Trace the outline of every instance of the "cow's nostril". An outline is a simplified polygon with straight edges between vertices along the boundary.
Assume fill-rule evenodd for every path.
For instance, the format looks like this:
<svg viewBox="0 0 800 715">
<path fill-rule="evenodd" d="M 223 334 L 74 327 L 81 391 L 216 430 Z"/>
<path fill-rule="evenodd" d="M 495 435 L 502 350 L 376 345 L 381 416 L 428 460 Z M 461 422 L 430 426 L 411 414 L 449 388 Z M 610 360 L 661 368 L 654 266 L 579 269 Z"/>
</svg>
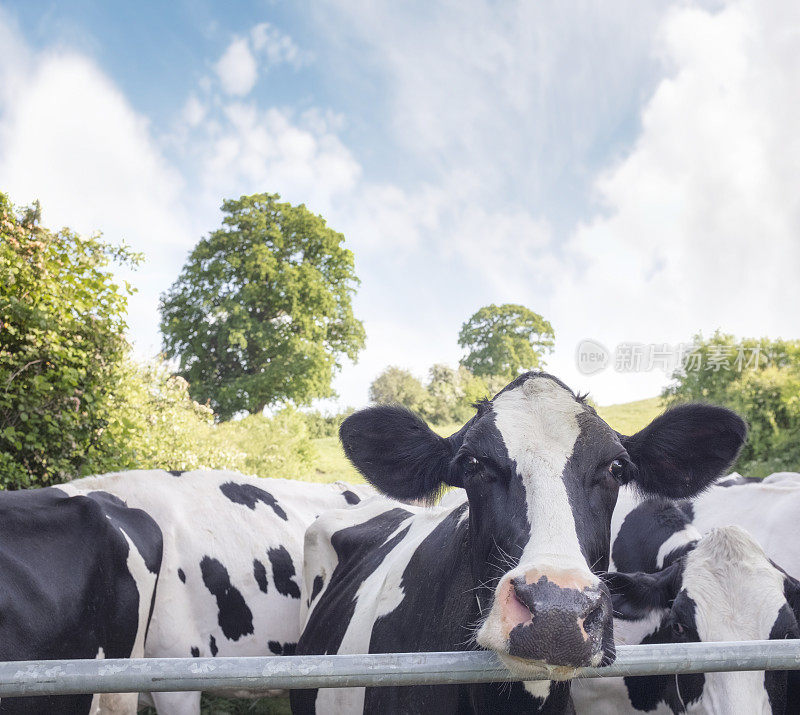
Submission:
<svg viewBox="0 0 800 715">
<path fill-rule="evenodd" d="M 514 592 L 514 594 L 519 602 L 521 603 L 533 614 L 535 609 L 534 590 L 535 590 L 531 585 L 527 583 L 524 576 L 514 578 L 511 582 Z"/>
<path fill-rule="evenodd" d="M 584 612 L 583 619 L 583 627 L 586 632 L 590 633 L 600 626 L 601 627 L 605 612 L 602 599 L 598 599 L 597 601 L 589 605 Z"/>
</svg>

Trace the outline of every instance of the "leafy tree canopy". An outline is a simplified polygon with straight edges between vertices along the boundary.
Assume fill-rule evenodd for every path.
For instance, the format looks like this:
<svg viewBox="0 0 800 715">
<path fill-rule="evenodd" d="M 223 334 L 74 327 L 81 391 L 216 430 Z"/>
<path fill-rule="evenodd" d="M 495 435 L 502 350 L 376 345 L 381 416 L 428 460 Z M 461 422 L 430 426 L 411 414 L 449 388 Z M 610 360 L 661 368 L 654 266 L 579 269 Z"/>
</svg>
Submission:
<svg viewBox="0 0 800 715">
<path fill-rule="evenodd" d="M 354 317 L 351 300 L 357 284 L 352 253 L 342 245 L 344 237 L 327 226 L 325 220 L 304 207 L 280 202 L 278 194 L 257 194 L 223 202 L 223 226 L 195 246 L 179 277 L 161 301 L 161 326 L 166 354 L 180 359 L 180 373 L 189 383 L 193 399 L 209 403 L 223 420 L 241 411 L 260 413 L 264 407 L 289 399 L 301 405 L 334 394 L 330 383 L 344 356 L 354 360 L 366 342 L 363 324 Z"/>
<path fill-rule="evenodd" d="M 127 249 L 80 236 L 65 229 L 55 234 L 39 226 L 40 212 L 38 205 L 16 212 L 7 197 L 0 192 L 0 486 L 7 488 L 42 486 L 77 476 L 102 438 L 110 419 L 112 396 L 118 384 L 119 370 L 129 346 L 124 336 L 127 299 L 132 289 L 119 286 L 113 278 L 112 264 L 137 264 L 141 258 Z"/>
<path fill-rule="evenodd" d="M 400 404 L 412 410 L 420 412 L 424 410 L 428 397 L 426 390 L 421 381 L 409 371 L 395 366 L 388 366 L 371 384 L 369 390 L 369 401 L 379 404 Z"/>
<path fill-rule="evenodd" d="M 512 378 L 523 371 L 541 367 L 545 354 L 552 352 L 554 344 L 554 332 L 550 323 L 540 315 L 521 305 L 505 304 L 500 306 L 491 305 L 481 308 L 464 323 L 459 334 L 458 343 L 468 353 L 460 362 L 476 376 L 501 376 Z"/>
<path fill-rule="evenodd" d="M 684 363 L 673 375 L 673 381 L 662 393 L 668 405 L 691 401 L 703 401 L 726 405 L 743 415 L 749 424 L 749 435 L 735 468 L 747 476 L 765 476 L 774 471 L 800 471 L 800 340 L 762 339 L 748 338 L 737 340 L 735 336 L 717 331 L 708 339 L 697 333 L 692 340 L 693 349 L 684 357 Z"/>
</svg>

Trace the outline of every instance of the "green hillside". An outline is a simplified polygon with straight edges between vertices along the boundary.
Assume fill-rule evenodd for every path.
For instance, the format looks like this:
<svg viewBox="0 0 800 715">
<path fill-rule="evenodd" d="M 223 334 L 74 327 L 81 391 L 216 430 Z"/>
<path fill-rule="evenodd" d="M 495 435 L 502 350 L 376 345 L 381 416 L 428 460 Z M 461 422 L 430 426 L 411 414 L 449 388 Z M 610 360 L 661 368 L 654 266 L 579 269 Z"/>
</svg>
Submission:
<svg viewBox="0 0 800 715">
<path fill-rule="evenodd" d="M 645 426 L 662 412 L 664 408 L 660 396 L 641 400 L 606 406 L 597 406 L 597 412 L 611 427 L 622 434 L 629 435 L 633 434 Z"/>
</svg>

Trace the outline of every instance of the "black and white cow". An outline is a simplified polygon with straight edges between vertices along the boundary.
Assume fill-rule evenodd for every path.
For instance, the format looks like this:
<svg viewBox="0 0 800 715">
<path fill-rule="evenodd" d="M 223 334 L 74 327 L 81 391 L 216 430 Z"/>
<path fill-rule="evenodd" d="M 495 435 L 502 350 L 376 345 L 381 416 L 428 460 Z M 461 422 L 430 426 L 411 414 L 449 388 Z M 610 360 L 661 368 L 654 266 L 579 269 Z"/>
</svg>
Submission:
<svg viewBox="0 0 800 715">
<path fill-rule="evenodd" d="M 162 541 L 159 527 L 144 512 L 126 507 L 118 498 L 103 492 L 80 493 L 67 486 L 0 493 L 0 661 L 142 657 L 162 556 Z M 137 693 L 102 695 L 85 694 L 1 699 L 1 713 L 95 713 L 136 713 Z"/>
<path fill-rule="evenodd" d="M 304 533 L 309 524 L 324 510 L 358 503 L 363 495 L 375 493 L 367 485 L 323 484 L 248 476 L 236 472 L 202 470 L 181 472 L 153 471 L 125 471 L 86 478 L 69 483 L 76 489 L 102 489 L 147 512 L 161 526 L 164 536 L 164 556 L 152 620 L 145 647 L 146 657 L 252 656 L 293 653 L 299 635 L 300 587 Z M 200 692 L 152 693 L 149 697 L 161 715 L 189 715 L 200 712 Z M 259 693 L 244 691 L 229 694 L 238 697 L 254 697 Z"/>
<path fill-rule="evenodd" d="M 640 538 L 636 535 L 644 530 L 650 543 L 657 543 L 665 554 L 676 544 L 685 543 L 714 528 L 736 524 L 751 534 L 764 550 L 768 557 L 796 578 L 800 577 L 800 541 L 796 537 L 798 516 L 800 512 L 800 474 L 792 472 L 779 472 L 771 475 L 762 480 L 753 480 L 734 474 L 719 481 L 690 501 L 678 503 L 679 515 L 671 520 L 675 527 L 674 531 L 663 525 L 659 528 L 648 528 L 652 509 L 663 510 L 664 506 L 641 497 L 636 491 L 628 488 L 621 489 L 612 519 L 612 536 L 611 569 L 620 571 L 651 570 L 647 568 L 631 568 L 630 562 L 621 564 L 616 561 L 619 554 L 630 559 L 639 554 L 652 553 L 652 548 L 630 548 L 622 529 L 627 529 L 628 540 Z M 663 511 L 659 518 L 666 519 Z"/>
<path fill-rule="evenodd" d="M 708 642 L 800 638 L 797 618 L 800 614 L 800 583 L 776 566 L 748 533 L 736 526 L 721 527 L 680 546 L 680 537 L 691 535 L 692 529 L 687 518 L 680 529 L 680 508 L 664 504 L 661 515 L 652 501 L 631 513 L 636 519 L 627 518 L 614 547 L 618 565 L 628 563 L 646 569 L 663 558 L 663 568 L 649 572 L 625 573 L 613 572 L 604 577 L 612 593 L 615 617 L 614 624 L 615 644 Z M 800 712 L 797 674 L 777 671 L 750 671 L 582 680 L 571 689 L 577 713 L 596 715 L 647 712 L 729 715 L 780 715 Z M 676 529 L 662 544 L 672 542 L 674 548 L 665 551 L 647 530 L 649 524 L 656 533 Z"/>
<path fill-rule="evenodd" d="M 381 406 L 360 411 L 344 421 L 339 433 L 347 456 L 374 486 L 396 499 L 429 498 L 446 485 L 465 489 L 467 502 L 425 510 L 377 499 L 350 510 L 324 514 L 306 533 L 305 586 L 310 605 L 297 653 L 412 652 L 480 648 L 494 650 L 511 669 L 519 673 L 526 660 L 550 666 L 555 679 L 570 677 L 575 667 L 609 662 L 614 658 L 610 596 L 594 572 L 607 570 L 610 541 L 610 521 L 620 484 L 634 483 L 643 491 L 677 497 L 692 495 L 716 478 L 737 453 L 747 431 L 741 419 L 729 410 L 703 405 L 688 405 L 670 410 L 631 438 L 617 434 L 580 398 L 558 379 L 543 373 L 525 373 L 476 409 L 478 414 L 450 438 L 439 437 L 420 419 L 401 407 Z M 568 684 L 515 683 L 462 686 L 422 686 L 325 691 L 292 691 L 293 712 L 562 712 L 570 707 Z"/>
<path fill-rule="evenodd" d="M 800 541 L 797 537 L 797 526 L 800 513 L 800 475 L 796 473 L 782 472 L 771 475 L 760 482 L 747 483 L 726 488 L 715 486 L 692 501 L 693 515 L 692 524 L 702 533 L 719 526 L 734 524 L 746 529 L 761 545 L 769 557 L 794 577 L 800 578 Z"/>
</svg>

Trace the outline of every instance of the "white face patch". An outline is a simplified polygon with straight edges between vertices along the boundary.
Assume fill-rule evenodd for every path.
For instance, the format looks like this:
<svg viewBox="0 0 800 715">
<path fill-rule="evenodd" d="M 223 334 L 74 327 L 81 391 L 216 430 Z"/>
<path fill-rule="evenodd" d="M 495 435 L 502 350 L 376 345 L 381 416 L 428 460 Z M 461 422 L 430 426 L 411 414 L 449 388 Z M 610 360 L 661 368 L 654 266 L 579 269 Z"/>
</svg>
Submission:
<svg viewBox="0 0 800 715">
<path fill-rule="evenodd" d="M 688 524 L 681 530 L 674 533 L 661 544 L 658 551 L 656 561 L 656 566 L 659 570 L 663 568 L 666 557 L 675 550 L 684 547 L 688 544 L 701 538 L 701 533 L 690 524 Z"/>
<path fill-rule="evenodd" d="M 563 478 L 564 469 L 571 456 L 580 433 L 578 417 L 584 409 L 571 393 L 548 378 L 532 377 L 518 387 L 498 395 L 492 403 L 496 426 L 503 440 L 509 456 L 516 464 L 517 475 L 522 481 L 526 496 L 527 514 L 531 532 L 520 559 L 519 566 L 503 576 L 497 587 L 491 612 L 477 633 L 477 641 L 481 646 L 502 652 L 508 647 L 508 629 L 503 623 L 501 598 L 497 597 L 506 591 L 511 580 L 532 571 L 540 573 L 568 571 L 579 574 L 586 586 L 599 584 L 599 579 L 591 573 L 580 548 L 574 517 Z"/>
<path fill-rule="evenodd" d="M 760 545 L 746 531 L 734 526 L 714 530 L 701 539 L 696 549 L 688 554 L 683 577 L 683 588 L 695 604 L 695 619 L 699 637 L 703 642 L 769 639 L 769 634 L 781 608 L 785 603 L 783 574 L 771 564 Z M 701 703 L 712 712 L 737 713 L 772 713 L 765 687 L 763 671 L 734 673 L 706 673 Z"/>
</svg>

